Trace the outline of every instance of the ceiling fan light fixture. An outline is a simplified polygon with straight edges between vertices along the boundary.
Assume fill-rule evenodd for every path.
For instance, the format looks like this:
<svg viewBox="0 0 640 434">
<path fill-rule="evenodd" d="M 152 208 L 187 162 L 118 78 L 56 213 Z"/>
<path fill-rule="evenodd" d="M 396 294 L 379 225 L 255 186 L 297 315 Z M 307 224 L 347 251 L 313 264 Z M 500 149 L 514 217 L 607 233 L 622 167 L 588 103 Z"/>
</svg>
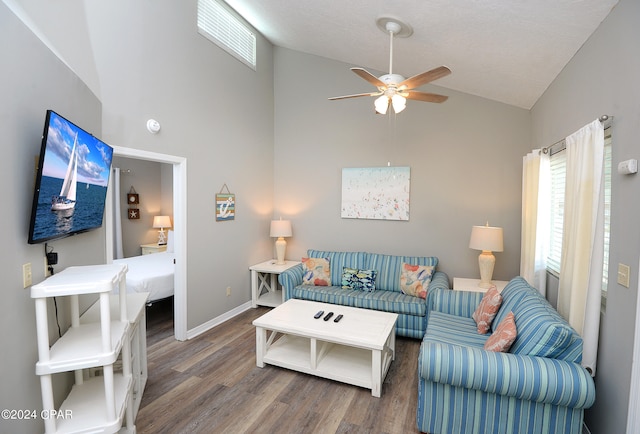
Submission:
<svg viewBox="0 0 640 434">
<path fill-rule="evenodd" d="M 389 104 L 389 99 L 386 95 L 382 95 L 376 99 L 374 103 L 375 111 L 380 114 L 386 114 Z"/>
<path fill-rule="evenodd" d="M 398 94 L 396 94 L 391 97 L 391 101 L 394 111 L 396 114 L 401 112 L 402 111 L 406 108 L 406 98 Z"/>
<path fill-rule="evenodd" d="M 409 25 L 393 17 L 379 17 L 376 22 L 377 26 L 383 31 L 389 35 L 390 42 L 389 49 L 389 72 L 379 77 L 360 67 L 352 67 L 351 71 L 369 83 L 377 88 L 377 92 L 347 95 L 329 98 L 329 100 L 336 100 L 359 97 L 372 96 L 377 97 L 374 103 L 376 113 L 386 114 L 391 106 L 396 114 L 402 112 L 406 107 L 406 98 L 425 102 L 440 103 L 446 101 L 448 97 L 440 95 L 418 91 L 417 88 L 452 73 L 450 69 L 445 66 L 441 66 L 405 79 L 402 75 L 393 73 L 393 43 L 394 37 L 409 37 L 414 30 Z"/>
</svg>

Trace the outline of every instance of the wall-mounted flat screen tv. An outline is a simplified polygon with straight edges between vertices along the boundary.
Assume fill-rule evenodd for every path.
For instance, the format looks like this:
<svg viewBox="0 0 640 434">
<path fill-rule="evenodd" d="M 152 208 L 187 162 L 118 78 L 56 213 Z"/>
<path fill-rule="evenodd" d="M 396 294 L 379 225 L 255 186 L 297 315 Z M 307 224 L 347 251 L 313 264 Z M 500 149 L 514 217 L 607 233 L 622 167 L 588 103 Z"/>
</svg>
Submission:
<svg viewBox="0 0 640 434">
<path fill-rule="evenodd" d="M 113 153 L 113 148 L 53 111 L 47 110 L 38 165 L 31 213 L 28 242 L 34 244 L 65 237 L 101 227 L 103 222 L 105 203 Z"/>
</svg>

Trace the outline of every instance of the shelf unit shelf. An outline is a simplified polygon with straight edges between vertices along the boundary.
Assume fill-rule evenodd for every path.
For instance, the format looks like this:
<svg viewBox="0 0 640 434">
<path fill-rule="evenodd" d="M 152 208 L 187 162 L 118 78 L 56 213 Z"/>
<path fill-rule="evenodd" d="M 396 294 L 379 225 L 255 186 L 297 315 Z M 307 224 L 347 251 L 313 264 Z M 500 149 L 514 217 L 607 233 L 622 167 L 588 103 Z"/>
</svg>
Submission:
<svg viewBox="0 0 640 434">
<path fill-rule="evenodd" d="M 119 431 L 126 420 L 126 431 L 135 432 L 132 413 L 132 391 L 131 346 L 125 343 L 128 336 L 130 324 L 127 317 L 126 275 L 127 265 L 112 264 L 76 267 L 70 267 L 38 284 L 31 286 L 31 297 L 35 299 L 38 354 L 39 359 L 36 365 L 36 373 L 40 378 L 42 393 L 43 411 L 52 414 L 65 414 L 63 418 L 48 417 L 44 419 L 45 433 L 114 433 Z M 71 328 L 50 347 L 49 338 L 47 300 L 52 297 L 70 297 Z M 75 383 L 58 410 L 54 404 L 52 374 L 71 371 L 75 372 Z M 99 293 L 99 316 L 96 321 L 80 322 L 78 295 Z M 110 295 L 112 291 L 117 294 L 118 302 L 116 319 L 111 319 Z M 103 376 L 85 379 L 85 369 L 100 368 Z M 120 355 L 122 362 L 122 372 L 114 374 L 114 364 Z"/>
</svg>

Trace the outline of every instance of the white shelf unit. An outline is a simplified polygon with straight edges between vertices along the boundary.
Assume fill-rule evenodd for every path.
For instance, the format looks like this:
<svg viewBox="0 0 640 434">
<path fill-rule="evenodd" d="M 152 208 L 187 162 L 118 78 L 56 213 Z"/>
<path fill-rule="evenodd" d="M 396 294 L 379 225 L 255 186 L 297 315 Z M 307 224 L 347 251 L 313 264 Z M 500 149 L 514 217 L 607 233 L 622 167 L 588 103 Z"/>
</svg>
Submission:
<svg viewBox="0 0 640 434">
<path fill-rule="evenodd" d="M 35 299 L 38 353 L 39 360 L 36 364 L 36 374 L 40 376 L 43 407 L 43 412 L 50 414 L 64 414 L 69 416 L 62 418 L 49 417 L 44 419 L 45 433 L 117 433 L 126 418 L 126 431 L 135 432 L 132 414 L 132 402 L 131 347 L 125 343 L 129 328 L 127 317 L 126 276 L 127 266 L 122 264 L 70 267 L 38 284 L 31 286 L 31 297 Z M 52 297 L 70 297 L 71 326 L 67 332 L 50 347 L 49 340 L 47 300 Z M 58 410 L 54 406 L 52 374 L 71 371 L 75 372 L 75 384 Z M 80 323 L 78 295 L 99 293 L 99 322 Z M 118 292 L 119 319 L 111 320 L 110 291 Z M 85 380 L 83 370 L 102 366 L 103 376 Z M 122 352 L 122 373 L 114 374 L 113 365 Z"/>
<path fill-rule="evenodd" d="M 148 378 L 147 357 L 146 324 L 146 312 L 145 308 L 150 293 L 146 292 L 140 293 L 131 293 L 127 294 L 127 319 L 129 323 L 129 329 L 127 341 L 131 348 L 132 381 L 133 419 L 135 419 L 140 406 L 143 393 Z M 99 321 L 100 317 L 100 303 L 96 302 L 80 317 L 80 323 L 90 323 Z M 110 299 L 110 312 L 112 317 L 119 315 L 119 296 L 111 294 Z"/>
</svg>

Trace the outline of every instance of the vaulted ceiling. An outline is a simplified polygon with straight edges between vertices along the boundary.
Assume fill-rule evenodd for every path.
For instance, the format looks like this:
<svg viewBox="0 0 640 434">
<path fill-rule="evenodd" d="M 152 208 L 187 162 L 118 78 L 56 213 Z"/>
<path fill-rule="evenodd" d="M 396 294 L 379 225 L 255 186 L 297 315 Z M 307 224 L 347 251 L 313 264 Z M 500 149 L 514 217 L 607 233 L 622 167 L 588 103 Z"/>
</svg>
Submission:
<svg viewBox="0 0 640 434">
<path fill-rule="evenodd" d="M 380 17 L 395 17 L 412 26 L 413 32 L 409 37 L 394 39 L 394 72 L 408 77 L 441 65 L 447 65 L 454 73 L 433 84 L 527 109 L 531 108 L 559 73 L 614 7 L 618 0 L 346 0 L 226 0 L 226 2 L 275 45 L 344 62 L 383 73 L 389 70 L 389 36 L 378 28 L 375 21 Z M 354 93 L 371 91 L 370 85 L 363 81 L 362 89 L 354 89 Z M 351 74 L 346 67 L 345 74 Z"/>
</svg>

